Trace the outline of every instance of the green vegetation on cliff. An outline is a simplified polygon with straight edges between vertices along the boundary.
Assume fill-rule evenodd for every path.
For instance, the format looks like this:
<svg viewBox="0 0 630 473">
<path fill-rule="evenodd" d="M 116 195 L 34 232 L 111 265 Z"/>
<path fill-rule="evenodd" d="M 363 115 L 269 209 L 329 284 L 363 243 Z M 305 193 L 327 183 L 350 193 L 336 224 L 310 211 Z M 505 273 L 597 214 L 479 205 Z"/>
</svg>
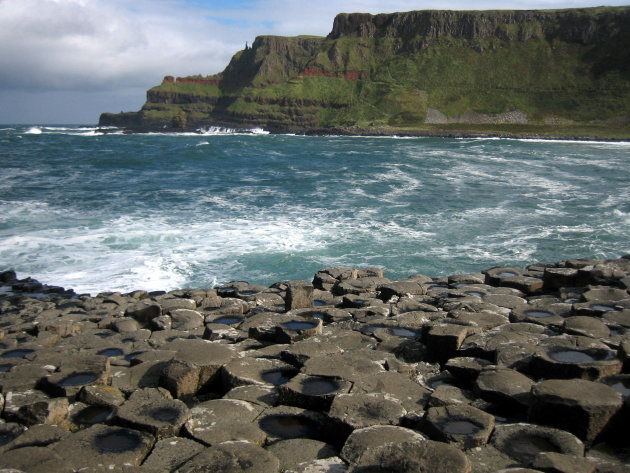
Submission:
<svg viewBox="0 0 630 473">
<path fill-rule="evenodd" d="M 263 127 L 276 131 L 321 131 L 344 128 L 357 132 L 381 131 L 430 132 L 459 130 L 480 133 L 529 133 L 556 135 L 586 134 L 609 137 L 630 137 L 630 7 L 532 11 L 480 11 L 476 12 L 426 11 L 377 15 L 361 14 L 341 14 L 336 17 L 332 31 L 327 38 L 307 36 L 289 37 L 259 36 L 251 47 L 237 53 L 221 74 L 206 77 L 170 78 L 147 92 L 147 101 L 139 112 L 101 115 L 101 124 L 123 126 L 131 129 L 196 128 L 207 126 Z"/>
</svg>

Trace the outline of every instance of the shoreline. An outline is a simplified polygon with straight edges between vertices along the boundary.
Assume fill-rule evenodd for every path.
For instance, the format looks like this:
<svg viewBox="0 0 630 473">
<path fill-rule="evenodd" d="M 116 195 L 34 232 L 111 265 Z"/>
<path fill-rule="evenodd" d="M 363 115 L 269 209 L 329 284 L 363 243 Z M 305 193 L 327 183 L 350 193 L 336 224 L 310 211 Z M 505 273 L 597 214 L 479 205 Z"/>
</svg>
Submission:
<svg viewBox="0 0 630 473">
<path fill-rule="evenodd" d="M 464 139 L 468 138 L 483 139 L 511 139 L 557 141 L 612 142 L 630 142 L 630 131 L 625 135 L 615 137 L 593 134 L 574 134 L 570 135 L 558 133 L 534 132 L 484 131 L 465 130 L 425 129 L 341 127 L 320 129 L 265 128 L 259 126 L 245 127 L 241 125 L 224 125 L 216 124 L 193 128 L 179 129 L 155 129 L 151 128 L 139 129 L 116 128 L 117 132 L 122 130 L 124 134 L 135 134 L 158 133 L 162 134 L 195 133 L 203 134 L 203 129 L 219 128 L 233 130 L 237 133 L 250 134 L 259 134 L 251 130 L 263 130 L 267 133 L 262 134 L 308 136 L 319 137 L 342 136 L 353 137 L 364 137 L 447 138 Z M 103 134 L 113 133 L 112 128 L 97 126 L 97 130 Z"/>
<path fill-rule="evenodd" d="M 263 472 L 314 473 L 318 471 L 408 473 L 410 462 L 437 473 L 501 472 L 508 468 L 566 471 L 626 472 L 630 451 L 626 428 L 630 419 L 630 254 L 616 259 L 573 259 L 551 263 L 534 263 L 524 268 L 493 267 L 477 273 L 435 278 L 418 274 L 390 281 L 380 268 L 328 268 L 318 271 L 311 281 L 283 281 L 264 287 L 240 281 L 209 289 L 119 293 L 105 292 L 93 297 L 18 276 L 12 271 L 0 272 L 0 413 L 0 467 L 30 471 L 44 459 L 55 464 L 55 471 L 75 471 L 101 464 L 116 472 L 130 466 L 140 473 L 199 471 L 211 464 L 219 469 L 226 455 Z"/>
</svg>

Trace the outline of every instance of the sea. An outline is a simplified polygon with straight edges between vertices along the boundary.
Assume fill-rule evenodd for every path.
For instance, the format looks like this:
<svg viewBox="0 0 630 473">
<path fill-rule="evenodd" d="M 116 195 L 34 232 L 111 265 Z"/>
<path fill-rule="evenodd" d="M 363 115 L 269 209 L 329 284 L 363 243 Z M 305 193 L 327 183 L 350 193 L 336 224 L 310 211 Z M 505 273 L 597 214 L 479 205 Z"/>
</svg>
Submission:
<svg viewBox="0 0 630 473">
<path fill-rule="evenodd" d="M 236 280 L 267 285 L 280 281 L 312 278 L 317 271 L 329 267 L 381 267 L 388 278 L 397 279 L 420 273 L 434 277 L 477 272 L 495 266 L 526 268 L 528 264 L 578 258 L 616 258 L 630 252 L 630 142 L 551 141 L 516 139 L 481 139 L 275 135 L 259 129 L 246 132 L 217 128 L 191 133 L 126 134 L 114 129 L 102 130 L 92 126 L 5 126 L 0 126 L 0 271 L 13 269 L 21 276 L 95 295 L 103 291 L 162 290 L 212 287 Z"/>
</svg>

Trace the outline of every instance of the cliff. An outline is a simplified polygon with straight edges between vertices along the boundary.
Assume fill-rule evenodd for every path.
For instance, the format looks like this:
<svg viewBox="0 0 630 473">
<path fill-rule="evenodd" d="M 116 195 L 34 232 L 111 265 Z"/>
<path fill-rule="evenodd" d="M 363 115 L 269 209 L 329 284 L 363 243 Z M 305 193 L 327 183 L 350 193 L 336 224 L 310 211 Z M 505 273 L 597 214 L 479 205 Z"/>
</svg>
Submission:
<svg viewBox="0 0 630 473">
<path fill-rule="evenodd" d="M 147 103 L 137 112 L 101 115 L 100 124 L 126 127 L 132 130 L 163 129 L 193 129 L 206 126 L 262 127 L 275 131 L 306 131 L 350 127 L 355 130 L 399 128 L 420 130 L 464 124 L 492 126 L 508 125 L 544 128 L 578 126 L 630 128 L 630 7 L 603 7 L 584 9 L 529 11 L 419 11 L 375 15 L 358 13 L 337 15 L 328 37 L 301 36 L 297 37 L 259 36 L 251 47 L 237 53 L 222 73 L 208 77 L 165 78 L 162 84 L 147 91 Z"/>
</svg>

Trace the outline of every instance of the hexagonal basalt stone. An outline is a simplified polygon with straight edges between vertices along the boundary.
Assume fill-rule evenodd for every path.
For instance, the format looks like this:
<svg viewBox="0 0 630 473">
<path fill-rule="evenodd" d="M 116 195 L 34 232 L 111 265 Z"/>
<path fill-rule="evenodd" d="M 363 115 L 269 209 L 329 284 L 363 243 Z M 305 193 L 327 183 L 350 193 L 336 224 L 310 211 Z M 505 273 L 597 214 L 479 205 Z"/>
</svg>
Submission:
<svg viewBox="0 0 630 473">
<path fill-rule="evenodd" d="M 604 348 L 576 348 L 553 344 L 533 356 L 530 368 L 533 375 L 539 378 L 571 379 L 575 378 L 593 380 L 620 373 L 622 370 L 623 364 L 614 351 Z"/>
<path fill-rule="evenodd" d="M 10 423 L 0 423 L 0 450 L 6 445 L 12 442 L 26 431 L 25 427 L 17 423 L 8 422 Z"/>
<path fill-rule="evenodd" d="M 278 388 L 264 385 L 248 385 L 244 386 L 240 386 L 232 389 L 222 397 L 225 399 L 232 399 L 246 401 L 266 407 L 271 407 L 276 406 L 279 402 L 279 397 Z"/>
<path fill-rule="evenodd" d="M 341 433 L 337 430 L 330 430 L 330 419 L 321 413 L 288 406 L 279 406 L 274 408 L 266 409 L 256 421 L 258 425 L 266 434 L 268 444 L 283 440 L 297 438 L 306 438 L 324 441 L 336 445 L 341 436 L 344 442 L 347 434 Z"/>
<path fill-rule="evenodd" d="M 201 452 L 186 462 L 178 469 L 178 473 L 211 473 L 215 472 L 230 473 L 240 473 L 244 472 L 257 473 L 278 473 L 280 462 L 273 454 L 258 446 L 245 442 L 238 441 L 236 442 L 229 441 L 206 449 Z"/>
<path fill-rule="evenodd" d="M 314 376 L 299 374 L 293 378 L 287 383 L 279 387 L 279 402 L 284 405 L 288 405 L 315 410 L 327 410 L 330 406 L 335 396 L 339 394 L 347 394 L 350 390 L 353 384 L 348 381 L 337 378 Z"/>
<path fill-rule="evenodd" d="M 164 392 L 158 389 L 147 388 L 134 392 L 127 401 L 116 410 L 116 419 L 119 424 L 140 430 L 150 432 L 158 438 L 176 436 L 185 422 L 190 418 L 191 414 L 187 406 L 181 401 L 166 397 Z"/>
<path fill-rule="evenodd" d="M 2 472 L 15 473 L 21 473 L 25 472 L 32 473 L 63 473 L 73 471 L 72 465 L 68 462 L 64 456 L 45 447 L 39 446 L 28 446 L 7 451 L 3 453 L 0 462 L 0 467 Z"/>
<path fill-rule="evenodd" d="M 336 449 L 331 445 L 321 441 L 310 439 L 289 439 L 276 442 L 267 447 L 266 450 L 278 458 L 280 462 L 280 470 L 283 471 L 294 469 L 300 464 L 309 461 L 333 457 L 337 455 Z"/>
<path fill-rule="evenodd" d="M 554 428 L 522 423 L 515 424 L 497 425 L 491 440 L 492 445 L 502 452 L 526 465 L 530 464 L 537 455 L 542 452 L 554 452 L 584 456 L 584 444 L 571 433 Z"/>
<path fill-rule="evenodd" d="M 475 383 L 475 390 L 483 399 L 497 404 L 517 413 L 525 413 L 529 405 L 531 388 L 534 384 L 534 381 L 517 371 L 503 368 L 494 368 L 488 367 L 481 371 Z"/>
<path fill-rule="evenodd" d="M 575 316 L 567 318 L 564 322 L 564 331 L 569 334 L 580 335 L 596 338 L 607 338 L 610 334 L 610 329 L 600 320 L 593 317 L 585 316 Z"/>
<path fill-rule="evenodd" d="M 494 428 L 494 417 L 479 409 L 466 405 L 452 405 L 448 406 L 429 408 L 424 419 L 424 429 L 433 439 L 454 444 L 461 448 L 468 449 L 481 446 L 487 443 Z"/>
<path fill-rule="evenodd" d="M 532 402 L 529 416 L 532 421 L 566 430 L 573 433 L 587 442 L 593 442 L 606 427 L 609 422 L 622 405 L 622 396 L 618 391 L 604 384 L 579 379 L 569 380 L 560 380 L 553 379 L 540 382 L 532 388 Z"/>
<path fill-rule="evenodd" d="M 374 425 L 399 425 L 402 418 L 407 412 L 399 400 L 386 394 L 376 393 L 368 393 L 366 394 L 345 394 L 336 396 L 329 411 L 329 416 L 347 426 L 352 430 L 367 427 Z"/>
<path fill-rule="evenodd" d="M 80 371 L 62 371 L 46 377 L 41 380 L 41 389 L 49 393 L 54 396 L 64 396 L 70 399 L 74 399 L 81 389 L 92 384 L 106 385 L 109 378 L 109 373 L 104 371 L 88 370 L 82 370 Z"/>
<path fill-rule="evenodd" d="M 427 438 L 419 432 L 406 428 L 398 426 L 382 425 L 376 425 L 368 427 L 354 430 L 347 439 L 343 446 L 340 455 L 343 459 L 350 463 L 357 463 L 366 452 L 383 445 L 390 443 L 415 442 L 426 442 Z"/>
<path fill-rule="evenodd" d="M 231 399 L 217 399 L 203 402 L 191 409 L 192 418 L 185 423 L 185 431 L 194 439 L 207 445 L 214 445 L 227 441 L 243 440 L 260 445 L 264 443 L 266 435 L 254 422 L 264 409 L 262 406 L 244 401 Z"/>
<path fill-rule="evenodd" d="M 365 453 L 356 464 L 348 472 L 350 473 L 470 473 L 471 469 L 470 461 L 462 451 L 452 446 L 439 442 L 429 440 L 422 442 L 415 442 L 389 443 L 375 448 Z"/>
<path fill-rule="evenodd" d="M 157 471 L 163 471 L 167 472 L 174 471 L 183 464 L 207 447 L 190 439 L 179 437 L 170 437 L 159 440 L 150 454 L 142 464 L 143 468 L 153 468 Z"/>
<path fill-rule="evenodd" d="M 430 395 L 430 391 L 404 374 L 390 371 L 386 371 L 363 377 L 356 380 L 352 388 L 352 393 L 378 393 L 385 394 L 399 400 L 404 408 L 409 413 L 422 413 Z"/>
<path fill-rule="evenodd" d="M 133 466 L 138 466 L 149 453 L 155 442 L 155 438 L 147 433 L 125 428 L 99 424 L 73 434 L 62 440 L 48 447 L 63 457 L 75 470 L 102 465 L 110 466 L 112 468 L 126 465 Z"/>
<path fill-rule="evenodd" d="M 351 381 L 373 374 L 385 371 L 382 364 L 369 359 L 365 359 L 359 351 L 353 351 L 327 355 L 314 356 L 305 362 L 303 369 L 304 373 L 309 375 L 318 376 L 339 377 Z"/>
<path fill-rule="evenodd" d="M 298 370 L 293 366 L 279 360 L 260 358 L 254 358 L 244 357 L 232 361 L 223 366 L 222 372 L 223 384 L 226 389 L 230 389 L 239 386 L 255 384 L 279 386 L 286 383 L 297 374 Z"/>
</svg>

